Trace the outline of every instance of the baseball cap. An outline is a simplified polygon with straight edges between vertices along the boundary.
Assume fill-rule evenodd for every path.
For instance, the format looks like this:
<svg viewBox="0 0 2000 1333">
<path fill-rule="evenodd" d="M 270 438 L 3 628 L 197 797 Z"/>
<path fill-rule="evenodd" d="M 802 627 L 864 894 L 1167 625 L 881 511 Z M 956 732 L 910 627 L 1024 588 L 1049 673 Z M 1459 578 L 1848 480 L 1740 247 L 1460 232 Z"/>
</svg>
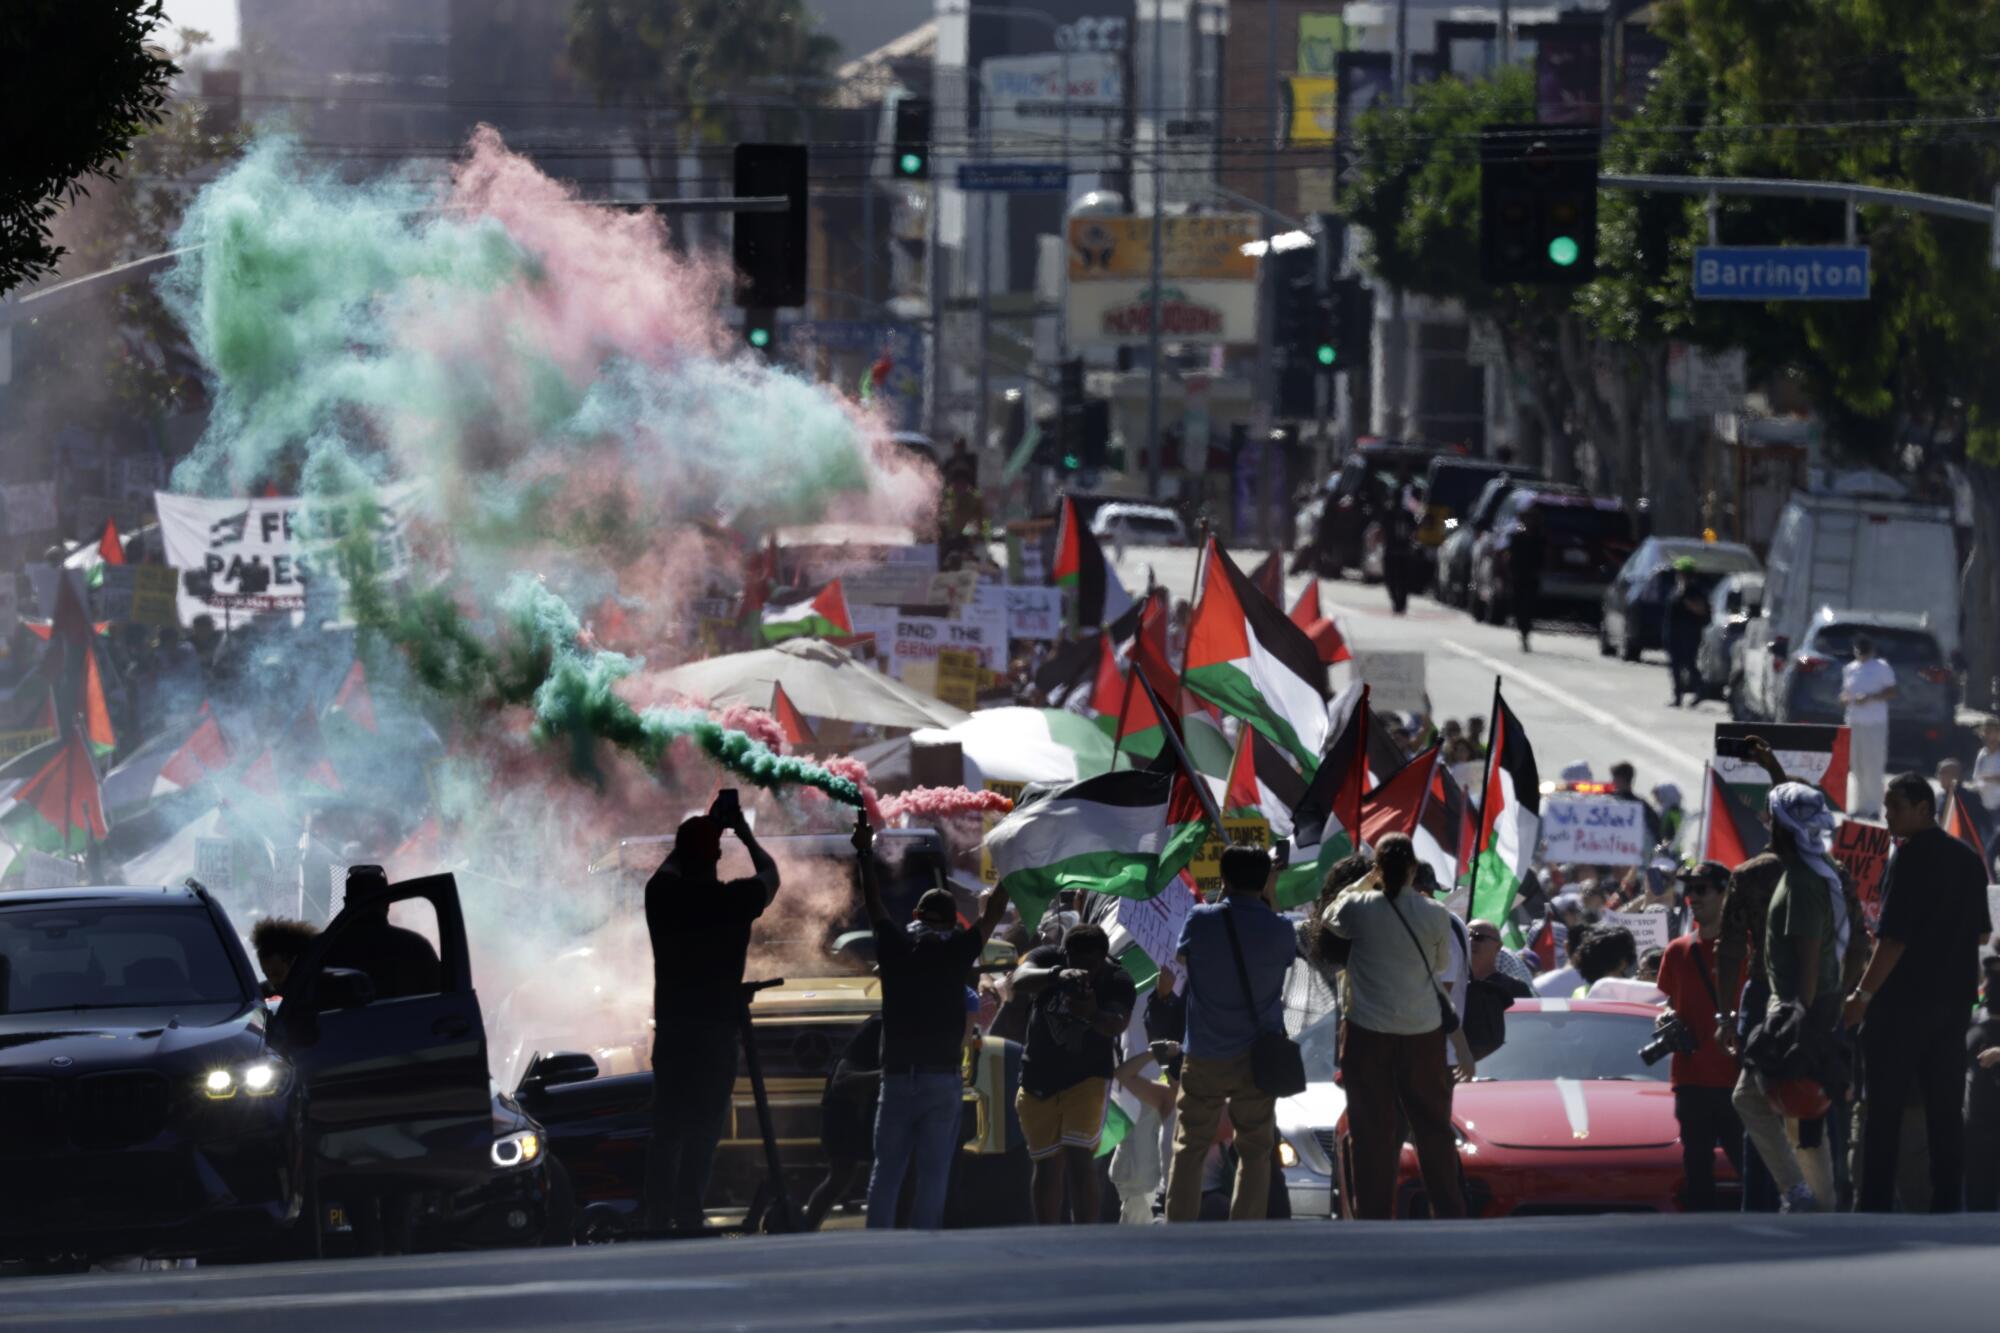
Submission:
<svg viewBox="0 0 2000 1333">
<path fill-rule="evenodd" d="M 1711 883 L 1718 887 L 1726 887 L 1731 875 L 1729 868 L 1721 862 L 1713 860 L 1705 860 L 1695 865 L 1683 868 L 1676 872 L 1676 878 L 1685 883 L 1704 882 Z"/>
</svg>

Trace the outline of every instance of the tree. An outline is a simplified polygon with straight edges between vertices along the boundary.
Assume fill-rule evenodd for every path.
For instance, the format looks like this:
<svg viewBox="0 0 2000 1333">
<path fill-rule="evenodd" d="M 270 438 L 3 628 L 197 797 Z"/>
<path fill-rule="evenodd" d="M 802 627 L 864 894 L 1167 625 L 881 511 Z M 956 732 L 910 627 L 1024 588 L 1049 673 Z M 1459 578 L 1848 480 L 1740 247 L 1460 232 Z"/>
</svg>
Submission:
<svg viewBox="0 0 2000 1333">
<path fill-rule="evenodd" d="M 61 205 L 84 194 L 87 177 L 114 180 L 134 138 L 159 121 L 176 65 L 148 45 L 150 32 L 163 21 L 162 0 L 9 0 L 0 18 L 0 124 L 7 125 L 7 148 L 0 156 L 0 293 L 53 272 L 65 250 L 54 242 L 51 225 Z"/>
</svg>

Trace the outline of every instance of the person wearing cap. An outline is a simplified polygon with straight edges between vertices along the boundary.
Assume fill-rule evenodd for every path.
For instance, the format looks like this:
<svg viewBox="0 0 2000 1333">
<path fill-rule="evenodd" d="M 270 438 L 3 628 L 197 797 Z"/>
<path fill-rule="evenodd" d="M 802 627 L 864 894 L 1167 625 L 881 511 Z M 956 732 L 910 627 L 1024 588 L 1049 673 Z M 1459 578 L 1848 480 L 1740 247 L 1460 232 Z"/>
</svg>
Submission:
<svg viewBox="0 0 2000 1333">
<path fill-rule="evenodd" d="M 1672 688 L 1671 707 L 1679 708 L 1685 693 L 1692 703 L 1699 703 L 1701 696 L 1700 677 L 1696 666 L 1701 635 L 1710 618 L 1710 604 L 1696 572 L 1696 563 L 1692 557 L 1682 556 L 1673 560 L 1674 582 L 1664 609 L 1663 640 L 1668 657 Z"/>
<path fill-rule="evenodd" d="M 645 912 L 654 960 L 653 1120 L 646 1161 L 645 1204 L 651 1229 L 698 1231 L 716 1149 L 727 1127 L 738 1062 L 739 1024 L 744 999 L 741 991 L 752 927 L 776 895 L 780 881 L 777 866 L 755 838 L 730 791 L 705 815 L 688 818 L 679 825 L 671 852 L 645 886 Z M 749 855 L 754 875 L 725 882 L 717 877 L 723 832 L 735 832 Z"/>
<path fill-rule="evenodd" d="M 1743 1166 L 1744 1129 L 1732 1101 L 1740 1072 L 1734 1055 L 1715 1039 L 1717 1015 L 1727 1007 L 1721 1003 L 1716 966 L 1716 947 L 1721 934 L 1722 911 L 1731 871 L 1722 863 L 1710 860 L 1678 872 L 1695 928 L 1670 942 L 1661 961 L 1657 983 L 1670 1009 L 1697 1043 L 1693 1052 L 1676 1052 L 1671 1056 L 1670 1079 L 1680 1131 L 1686 1189 L 1683 1206 L 1690 1211 L 1714 1211 L 1719 1207 L 1714 1176 L 1714 1151 L 1720 1145 L 1740 1176 Z"/>
<path fill-rule="evenodd" d="M 1007 888 L 993 889 L 978 920 L 970 929 L 959 925 L 956 900 L 946 888 L 930 888 L 920 897 L 910 924 L 893 922 L 883 903 L 872 856 L 873 828 L 862 818 L 853 835 L 865 905 L 875 937 L 882 996 L 881 1072 L 866 1220 L 868 1228 L 894 1228 L 905 1174 L 915 1176 L 909 1226 L 932 1231 L 942 1227 L 950 1171 L 962 1117 L 962 1055 L 966 1040 L 966 983 L 1008 904 Z"/>
</svg>

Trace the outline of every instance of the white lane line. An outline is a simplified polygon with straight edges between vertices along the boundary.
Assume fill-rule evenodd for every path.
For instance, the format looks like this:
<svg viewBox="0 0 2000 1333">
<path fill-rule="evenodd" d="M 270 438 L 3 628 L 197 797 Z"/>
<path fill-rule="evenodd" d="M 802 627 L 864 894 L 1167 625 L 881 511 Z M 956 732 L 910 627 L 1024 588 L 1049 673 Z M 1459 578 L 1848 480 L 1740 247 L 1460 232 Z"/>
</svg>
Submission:
<svg viewBox="0 0 2000 1333">
<path fill-rule="evenodd" d="M 1701 781 L 1705 765 L 1703 760 L 1581 699 L 1526 673 L 1519 668 L 1452 639 L 1438 640 L 1442 646 L 1479 664 L 1526 689 L 1579 714 L 1596 725 L 1612 730 L 1684 771 L 1684 775 L 1697 784 Z"/>
</svg>

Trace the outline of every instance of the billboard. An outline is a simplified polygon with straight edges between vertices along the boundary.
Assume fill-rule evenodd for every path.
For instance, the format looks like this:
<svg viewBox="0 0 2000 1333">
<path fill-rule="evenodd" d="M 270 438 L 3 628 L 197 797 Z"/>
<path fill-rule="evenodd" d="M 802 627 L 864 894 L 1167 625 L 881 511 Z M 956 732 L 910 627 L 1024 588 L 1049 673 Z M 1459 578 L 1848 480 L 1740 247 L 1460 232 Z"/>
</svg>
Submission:
<svg viewBox="0 0 2000 1333">
<path fill-rule="evenodd" d="M 1255 282 L 1162 279 L 1159 307 L 1162 339 L 1172 342 L 1218 344 L 1253 344 L 1257 338 Z M 1075 343 L 1145 343 L 1151 335 L 1151 288 L 1145 281 L 1117 280 L 1071 284 L 1067 306 L 1069 335 Z"/>
<path fill-rule="evenodd" d="M 1257 276 L 1257 259 L 1244 253 L 1244 246 L 1261 238 L 1256 218 L 1248 214 L 1213 214 L 1162 219 L 1162 278 L 1255 283 Z M 1153 218 L 1149 216 L 1085 216 L 1069 219 L 1068 272 L 1072 284 L 1122 279 L 1151 280 Z"/>
<path fill-rule="evenodd" d="M 1064 56 L 1055 53 L 991 58 L 981 67 L 995 135 L 1015 133 L 1049 137 L 1052 146 L 1061 139 L 1064 113 Z M 1067 56 L 1069 129 L 1072 140 L 1098 140 L 1115 131 L 1121 121 L 1126 97 L 1125 75 L 1119 55 L 1096 52 L 1074 52 Z"/>
</svg>

